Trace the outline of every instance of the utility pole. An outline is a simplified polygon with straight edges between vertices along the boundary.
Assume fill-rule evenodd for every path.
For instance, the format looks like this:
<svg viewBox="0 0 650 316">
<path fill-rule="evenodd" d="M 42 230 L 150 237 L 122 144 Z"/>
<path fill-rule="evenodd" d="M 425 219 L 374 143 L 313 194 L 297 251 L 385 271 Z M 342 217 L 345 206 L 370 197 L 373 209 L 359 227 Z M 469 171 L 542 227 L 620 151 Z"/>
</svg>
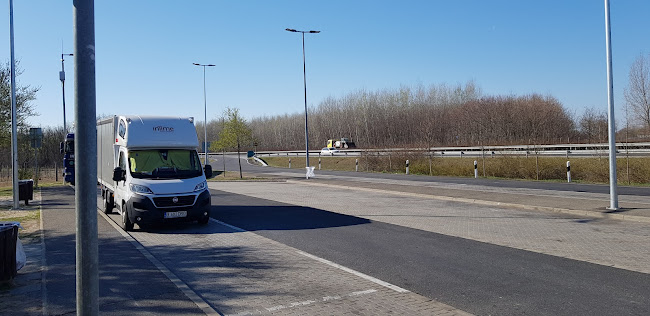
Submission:
<svg viewBox="0 0 650 316">
<path fill-rule="evenodd" d="M 98 315 L 98 289 L 98 242 L 97 219 L 97 194 L 96 190 L 97 174 L 96 111 L 95 60 L 94 0 L 73 0 L 74 39 L 75 99 L 75 191 L 76 226 L 76 309 L 77 315 Z"/>
<path fill-rule="evenodd" d="M 615 130 L 616 132 L 615 124 L 614 107 L 613 84 L 612 56 L 611 41 L 610 10 L 609 0 L 605 0 L 605 23 L 606 27 L 607 71 L 608 101 L 608 116 L 609 148 L 610 189 L 610 210 L 618 210 L 617 177 L 617 171 Z"/>
<path fill-rule="evenodd" d="M 10 50 L 11 74 L 10 78 L 11 84 L 11 109 L 12 129 L 11 136 L 12 150 L 11 148 L 12 156 L 12 165 L 13 187 L 13 209 L 19 209 L 19 193 L 18 170 L 17 143 L 17 115 L 16 102 L 15 79 L 15 68 L 14 45 L 13 8 L 13 0 L 10 0 Z"/>
<path fill-rule="evenodd" d="M 60 78 L 62 85 L 62 93 L 63 113 L 63 119 L 64 133 L 67 134 L 68 130 L 67 131 L 66 116 L 65 93 L 65 84 L 64 86 L 65 79 L 64 60 L 64 56 L 72 56 L 75 54 L 65 54 L 61 53 L 61 59 L 62 69 L 60 73 Z"/>
</svg>

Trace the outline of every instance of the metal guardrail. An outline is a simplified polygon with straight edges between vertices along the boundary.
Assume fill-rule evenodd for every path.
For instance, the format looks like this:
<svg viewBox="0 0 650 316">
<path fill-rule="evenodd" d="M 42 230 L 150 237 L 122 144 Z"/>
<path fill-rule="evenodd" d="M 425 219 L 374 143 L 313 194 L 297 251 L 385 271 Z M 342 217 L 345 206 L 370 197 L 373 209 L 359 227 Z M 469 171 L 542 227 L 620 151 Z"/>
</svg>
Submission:
<svg viewBox="0 0 650 316">
<path fill-rule="evenodd" d="M 492 156 L 524 156 L 528 155 L 551 156 L 557 157 L 566 156 L 583 156 L 587 157 L 596 156 L 606 156 L 609 150 L 609 145 L 605 143 L 600 143 L 596 144 L 570 144 L 496 146 L 452 147 L 410 148 L 374 149 L 343 149 L 333 155 L 338 156 L 361 156 L 362 154 L 379 155 L 388 155 L 395 152 L 422 153 L 424 154 L 429 153 L 436 157 L 465 157 Z M 635 156 L 650 156 L 650 143 L 617 143 L 617 155 L 627 154 Z M 256 154 L 263 157 L 284 156 L 292 157 L 304 155 L 305 151 L 298 150 L 294 151 L 258 151 Z M 310 155 L 320 156 L 320 150 L 316 151 L 310 151 Z"/>
<path fill-rule="evenodd" d="M 544 145 L 528 145 L 456 147 L 407 148 L 373 149 L 341 149 L 333 156 L 361 156 L 366 154 L 371 155 L 389 155 L 392 153 L 420 153 L 425 154 L 430 153 L 435 157 L 449 157 L 514 156 L 523 156 L 574 157 L 600 157 L 607 156 L 609 149 L 609 145 L 605 143 L 596 143 L 594 144 L 566 144 Z M 629 154 L 631 156 L 650 156 L 650 142 L 643 143 L 616 143 L 618 156 Z M 259 157 L 304 157 L 305 150 L 291 150 L 289 151 L 259 151 L 255 153 Z M 320 150 L 309 150 L 310 155 L 323 157 L 327 157 L 331 155 L 320 155 Z M 224 153 L 210 153 L 211 156 L 220 156 Z M 238 154 L 236 152 L 225 152 L 226 155 Z M 200 152 L 199 156 L 204 156 Z"/>
</svg>

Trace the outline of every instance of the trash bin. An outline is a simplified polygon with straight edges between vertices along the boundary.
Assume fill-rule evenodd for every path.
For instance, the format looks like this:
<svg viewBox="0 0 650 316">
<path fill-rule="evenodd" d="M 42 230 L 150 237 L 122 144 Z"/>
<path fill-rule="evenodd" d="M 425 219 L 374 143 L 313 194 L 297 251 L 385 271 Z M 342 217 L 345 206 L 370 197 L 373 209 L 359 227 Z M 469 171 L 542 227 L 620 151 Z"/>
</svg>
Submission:
<svg viewBox="0 0 650 316">
<path fill-rule="evenodd" d="M 31 178 L 27 180 L 19 180 L 19 200 L 23 200 L 25 203 L 25 205 L 29 205 L 29 200 L 33 200 L 33 192 L 34 182 Z"/>
<path fill-rule="evenodd" d="M 18 226 L 12 225 L 0 225 L 0 281 L 6 281 L 11 280 L 17 275 L 16 262 L 16 250 L 18 234 Z"/>
</svg>

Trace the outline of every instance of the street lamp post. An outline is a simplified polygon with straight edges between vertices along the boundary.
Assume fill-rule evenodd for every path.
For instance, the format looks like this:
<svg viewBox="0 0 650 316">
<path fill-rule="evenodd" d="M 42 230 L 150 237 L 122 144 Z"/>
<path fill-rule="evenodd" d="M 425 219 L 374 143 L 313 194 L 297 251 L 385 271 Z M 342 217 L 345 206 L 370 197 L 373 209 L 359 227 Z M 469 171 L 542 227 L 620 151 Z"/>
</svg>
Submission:
<svg viewBox="0 0 650 316">
<path fill-rule="evenodd" d="M 616 147 L 615 136 L 616 131 L 615 124 L 614 106 L 613 85 L 612 55 L 611 42 L 610 10 L 609 0 L 604 0 L 605 9 L 606 45 L 607 69 L 608 119 L 608 129 L 609 151 L 610 186 L 610 210 L 618 210 L 617 175 Z"/>
<path fill-rule="evenodd" d="M 305 135 L 306 157 L 306 167 L 310 167 L 309 160 L 309 149 L 308 126 L 307 100 L 306 77 L 306 72 L 305 49 L 305 45 L 304 34 L 307 33 L 315 34 L 316 33 L 320 33 L 320 31 L 316 31 L 312 30 L 308 31 L 302 31 L 288 28 L 284 30 L 291 32 L 302 33 L 302 40 L 303 62 L 303 70 L 304 92 L 305 119 Z"/>
<path fill-rule="evenodd" d="M 63 121 L 64 133 L 68 134 L 67 133 L 66 116 L 65 95 L 65 90 L 64 85 L 65 79 L 64 60 L 64 56 L 74 56 L 74 54 L 61 54 L 61 57 L 62 69 L 60 73 L 60 78 L 62 85 L 62 93 L 63 113 Z"/>
<path fill-rule="evenodd" d="M 212 67 L 216 65 L 210 64 L 203 64 L 193 63 L 193 65 L 203 67 L 204 91 L 204 150 L 205 160 L 204 165 L 208 165 L 208 160 L 207 139 L 207 105 L 206 92 L 205 67 Z"/>
</svg>

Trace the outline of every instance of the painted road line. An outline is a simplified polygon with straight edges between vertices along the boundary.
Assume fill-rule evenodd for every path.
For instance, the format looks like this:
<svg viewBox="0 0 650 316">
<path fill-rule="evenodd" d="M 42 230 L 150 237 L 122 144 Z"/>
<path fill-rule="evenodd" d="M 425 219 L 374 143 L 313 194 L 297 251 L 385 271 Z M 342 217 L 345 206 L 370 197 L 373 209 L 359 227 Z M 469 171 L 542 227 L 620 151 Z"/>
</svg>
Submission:
<svg viewBox="0 0 650 316">
<path fill-rule="evenodd" d="M 46 259 L 45 236 L 43 223 L 42 194 L 41 190 L 43 189 L 39 188 L 38 193 L 39 204 L 40 226 L 41 252 L 41 288 L 42 310 L 42 316 L 48 315 L 47 310 L 47 299 L 48 301 L 46 286 L 47 261 Z"/>
<path fill-rule="evenodd" d="M 405 293 L 410 291 L 370 276 L 349 268 L 343 266 L 327 260 L 310 254 L 299 250 L 297 250 L 297 253 L 315 260 L 320 262 L 342 270 L 362 278 L 377 284 L 388 288 L 400 293 Z"/>
<path fill-rule="evenodd" d="M 326 302 L 343 299 L 347 297 L 352 297 L 369 294 L 377 292 L 377 290 L 373 289 L 368 290 L 360 291 L 350 293 L 346 295 L 340 296 L 341 295 L 333 296 L 325 296 L 320 299 L 308 300 L 299 302 L 295 302 L 285 305 L 278 305 L 266 308 L 264 308 L 264 311 L 259 310 L 247 311 L 240 312 L 236 314 L 227 314 L 224 316 L 243 316 L 258 315 L 263 314 L 267 312 L 271 312 L 271 313 L 292 308 L 309 305 L 321 302 Z"/>
<path fill-rule="evenodd" d="M 136 249 L 142 254 L 163 273 L 173 283 L 191 300 L 207 315 L 223 315 L 214 309 L 185 283 L 165 266 L 165 265 L 153 256 L 146 248 L 120 227 L 101 210 L 98 207 L 97 212 L 126 239 L 133 244 Z"/>
<path fill-rule="evenodd" d="M 383 286 L 401 293 L 409 292 L 408 290 L 404 289 L 381 280 L 375 278 L 357 271 L 343 266 L 327 260 L 313 255 L 299 250 L 295 250 L 300 254 L 307 257 L 326 264 L 337 268 L 362 278 L 377 284 Z M 243 229 L 223 222 L 212 218 L 210 220 L 212 221 L 228 227 L 234 230 L 241 232 L 248 232 Z"/>
</svg>

